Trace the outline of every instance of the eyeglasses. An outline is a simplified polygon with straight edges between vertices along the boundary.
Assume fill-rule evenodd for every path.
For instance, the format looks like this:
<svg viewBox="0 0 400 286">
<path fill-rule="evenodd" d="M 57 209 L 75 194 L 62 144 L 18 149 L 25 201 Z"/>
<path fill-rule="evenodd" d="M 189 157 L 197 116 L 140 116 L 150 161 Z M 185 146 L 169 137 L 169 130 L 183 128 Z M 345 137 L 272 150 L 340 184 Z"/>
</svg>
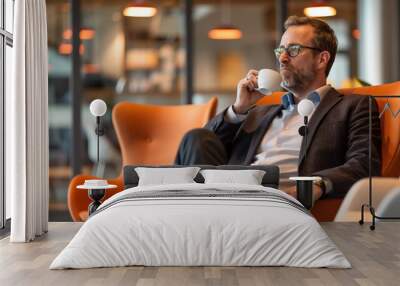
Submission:
<svg viewBox="0 0 400 286">
<path fill-rule="evenodd" d="M 315 50 L 321 52 L 322 52 L 322 50 L 318 48 L 300 45 L 301 44 L 293 44 L 295 45 L 290 45 L 286 48 L 282 46 L 275 49 L 274 50 L 275 55 L 278 60 L 284 52 L 287 52 L 290 57 L 296 57 L 301 51 L 301 50 L 305 48 Z"/>
</svg>

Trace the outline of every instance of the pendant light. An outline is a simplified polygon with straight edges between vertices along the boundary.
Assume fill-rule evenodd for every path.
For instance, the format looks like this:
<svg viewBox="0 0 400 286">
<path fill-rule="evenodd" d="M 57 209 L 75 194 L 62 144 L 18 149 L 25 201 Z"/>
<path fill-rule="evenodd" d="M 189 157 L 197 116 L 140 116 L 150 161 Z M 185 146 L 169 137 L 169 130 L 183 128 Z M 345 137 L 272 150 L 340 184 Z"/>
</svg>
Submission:
<svg viewBox="0 0 400 286">
<path fill-rule="evenodd" d="M 72 52 L 73 48 L 71 43 L 62 42 L 59 46 L 58 49 L 59 54 L 64 55 L 70 55 Z M 81 55 L 83 55 L 85 51 L 85 49 L 84 45 L 80 44 L 79 53 Z"/>
<path fill-rule="evenodd" d="M 155 6 L 144 0 L 138 0 L 131 2 L 123 11 L 123 15 L 127 17 L 142 17 L 140 18 L 152 17 L 157 13 L 157 9 Z"/>
<path fill-rule="evenodd" d="M 210 39 L 217 40 L 234 40 L 242 38 L 242 34 L 241 30 L 231 25 L 221 25 L 212 29 L 208 32 L 208 36 Z"/>
<path fill-rule="evenodd" d="M 242 31 L 238 28 L 234 26 L 230 23 L 231 21 L 231 9 L 229 1 L 228 0 L 226 1 L 222 1 L 221 7 L 222 13 L 222 24 L 218 26 L 215 27 L 208 32 L 208 36 L 210 39 L 217 40 L 237 40 L 241 38 L 242 36 Z"/>
<path fill-rule="evenodd" d="M 81 40 L 89 40 L 93 39 L 95 34 L 95 30 L 91 28 L 85 27 L 83 29 L 82 27 L 79 34 Z M 70 29 L 68 29 L 63 32 L 63 38 L 66 40 L 70 40 L 72 37 L 72 30 Z"/>
<path fill-rule="evenodd" d="M 309 17 L 326 17 L 335 16 L 336 14 L 336 9 L 332 6 L 327 5 L 326 1 L 320 0 L 313 0 L 311 6 L 304 9 L 304 14 Z"/>
</svg>

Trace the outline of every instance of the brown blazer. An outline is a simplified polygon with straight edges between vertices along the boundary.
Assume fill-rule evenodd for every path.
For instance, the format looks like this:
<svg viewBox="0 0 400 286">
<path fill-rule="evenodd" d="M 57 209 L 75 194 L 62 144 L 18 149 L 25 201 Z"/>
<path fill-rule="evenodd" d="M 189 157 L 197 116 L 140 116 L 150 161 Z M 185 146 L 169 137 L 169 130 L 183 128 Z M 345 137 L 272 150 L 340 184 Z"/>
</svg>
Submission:
<svg viewBox="0 0 400 286">
<path fill-rule="evenodd" d="M 302 141 L 299 158 L 298 173 L 301 176 L 307 175 L 320 176 L 331 182 L 332 188 L 325 197 L 343 197 L 354 182 L 369 175 L 369 150 L 368 146 L 369 122 L 369 96 L 343 95 L 332 89 L 323 98 L 309 121 L 308 138 L 307 147 L 304 140 Z M 282 111 L 283 105 L 268 105 L 256 107 L 250 111 L 247 117 L 242 123 L 234 124 L 224 121 L 224 115 L 226 110 L 214 117 L 205 127 L 214 132 L 222 141 L 228 154 L 230 164 L 241 164 L 248 165 L 253 162 L 257 149 L 272 121 Z M 381 149 L 380 126 L 377 104 L 373 100 L 372 109 L 372 175 L 380 175 Z M 307 149 L 307 157 L 304 155 Z"/>
</svg>

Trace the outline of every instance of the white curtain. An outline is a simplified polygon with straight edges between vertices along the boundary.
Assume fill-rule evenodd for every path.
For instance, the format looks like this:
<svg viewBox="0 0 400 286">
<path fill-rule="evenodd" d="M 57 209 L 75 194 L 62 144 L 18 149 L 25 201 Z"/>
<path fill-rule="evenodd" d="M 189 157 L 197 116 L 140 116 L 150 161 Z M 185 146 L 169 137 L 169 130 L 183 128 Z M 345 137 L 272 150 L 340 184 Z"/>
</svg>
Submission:
<svg viewBox="0 0 400 286">
<path fill-rule="evenodd" d="M 14 29 L 14 42 L 13 53 L 14 67 L 12 77 L 12 95 L 6 99 L 6 167 L 6 187 L 11 189 L 11 233 L 10 242 L 28 242 L 48 231 L 48 225 L 48 105 L 48 70 L 46 9 L 45 0 L 16 0 L 15 4 Z"/>
</svg>

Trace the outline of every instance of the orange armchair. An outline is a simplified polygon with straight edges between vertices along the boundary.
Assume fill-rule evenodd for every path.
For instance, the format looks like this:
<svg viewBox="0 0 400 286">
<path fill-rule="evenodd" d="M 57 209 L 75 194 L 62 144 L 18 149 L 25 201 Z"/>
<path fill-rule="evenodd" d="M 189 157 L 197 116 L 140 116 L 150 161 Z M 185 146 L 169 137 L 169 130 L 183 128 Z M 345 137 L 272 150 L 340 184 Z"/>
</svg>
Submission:
<svg viewBox="0 0 400 286">
<path fill-rule="evenodd" d="M 386 111 L 381 118 L 382 153 L 382 164 L 381 175 L 384 177 L 398 177 L 400 174 L 400 133 L 398 132 L 400 129 L 400 116 L 394 118 Z M 355 88 L 338 89 L 344 95 L 352 94 L 380 96 L 391 95 L 400 95 L 400 81 L 376 86 L 359 87 Z M 340 206 L 342 199 L 325 199 L 317 201 L 312 210 L 313 215 L 320 221 L 331 221 L 335 218 L 336 213 Z M 380 112 L 382 112 L 387 102 L 389 102 L 393 111 L 395 112 L 400 109 L 400 99 L 396 99 L 376 98 Z M 269 96 L 264 97 L 256 104 L 279 104 L 283 93 L 281 92 L 277 92 Z"/>
<path fill-rule="evenodd" d="M 113 123 L 121 149 L 123 166 L 134 164 L 152 165 L 173 164 L 179 144 L 184 134 L 191 129 L 204 126 L 216 113 L 217 102 L 217 98 L 213 97 L 207 104 L 191 105 L 165 106 L 137 104 L 126 102 L 119 103 L 113 108 L 112 115 Z M 71 216 L 74 221 L 82 221 L 86 220 L 88 215 L 87 208 L 91 201 L 88 197 L 87 192 L 76 188 L 78 185 L 83 184 L 85 180 L 97 178 L 95 176 L 81 175 L 77 175 L 71 180 L 68 190 L 68 206 Z M 105 199 L 123 190 L 122 170 L 120 176 L 114 179 L 108 179 L 108 183 L 117 185 L 119 187 L 106 191 Z"/>
</svg>

